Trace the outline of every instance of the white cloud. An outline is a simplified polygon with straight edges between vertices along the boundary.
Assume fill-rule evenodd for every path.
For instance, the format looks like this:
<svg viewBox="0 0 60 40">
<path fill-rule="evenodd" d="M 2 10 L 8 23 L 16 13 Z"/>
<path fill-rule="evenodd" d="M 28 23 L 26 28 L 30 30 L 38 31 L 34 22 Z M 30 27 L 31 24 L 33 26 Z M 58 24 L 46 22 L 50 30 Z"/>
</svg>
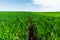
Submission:
<svg viewBox="0 0 60 40">
<path fill-rule="evenodd" d="M 60 0 L 33 0 L 33 3 L 37 5 L 42 5 L 41 11 L 60 11 Z"/>
</svg>

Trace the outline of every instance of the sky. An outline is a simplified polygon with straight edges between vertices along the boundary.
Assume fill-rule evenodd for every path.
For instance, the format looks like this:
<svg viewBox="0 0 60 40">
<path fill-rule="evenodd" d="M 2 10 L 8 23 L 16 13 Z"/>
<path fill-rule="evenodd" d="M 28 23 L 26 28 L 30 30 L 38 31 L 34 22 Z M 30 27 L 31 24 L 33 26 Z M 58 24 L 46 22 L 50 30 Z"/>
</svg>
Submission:
<svg viewBox="0 0 60 40">
<path fill-rule="evenodd" d="M 60 0 L 0 0 L 0 11 L 40 11 L 38 12 L 43 11 L 60 11 Z"/>
</svg>

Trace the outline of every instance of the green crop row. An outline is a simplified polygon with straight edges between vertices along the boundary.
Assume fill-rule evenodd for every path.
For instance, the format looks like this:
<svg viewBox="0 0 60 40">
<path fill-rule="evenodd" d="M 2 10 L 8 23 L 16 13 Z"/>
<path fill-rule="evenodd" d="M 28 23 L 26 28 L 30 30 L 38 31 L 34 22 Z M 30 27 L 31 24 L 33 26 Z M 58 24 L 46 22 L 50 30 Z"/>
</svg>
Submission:
<svg viewBox="0 0 60 40">
<path fill-rule="evenodd" d="M 24 15 L 11 15 L 7 16 L 1 16 L 0 19 L 0 40 L 13 40 L 13 39 L 16 35 L 15 34 L 19 32 L 20 32 L 20 40 L 24 40 L 25 38 L 26 30 L 27 22 L 27 18 L 28 18 L 26 14 L 26 16 Z"/>
<path fill-rule="evenodd" d="M 35 30 L 35 36 L 38 36 L 39 39 L 38 40 L 42 39 L 43 40 L 60 40 L 60 17 L 55 17 L 43 16 L 39 15 L 41 16 L 34 15 L 31 15 L 31 18 L 34 24 Z M 41 38 L 40 39 L 40 37 L 41 37 Z"/>
<path fill-rule="evenodd" d="M 42 39 L 43 40 L 60 40 L 60 17 L 53 17 L 41 15 L 40 16 L 33 14 L 28 14 L 27 12 L 27 14 L 23 12 L 24 13 L 19 14 L 21 13 L 19 11 L 17 15 L 17 11 L 14 15 L 13 11 L 11 14 L 3 14 L 5 15 L 1 14 L 0 17 L 0 40 L 13 40 L 16 35 L 16 33 L 18 33 L 19 31 L 20 35 L 19 34 L 20 39 L 18 40 L 25 40 L 26 36 L 26 28 L 28 24 L 28 17 L 29 15 L 31 19 L 33 24 L 34 24 L 34 29 L 35 29 L 34 33 L 37 38 L 38 36 L 38 40 Z M 5 13 L 6 13 L 6 12 L 5 11 Z M 13 13 L 13 14 L 12 15 L 12 13 Z M 2 16 L 1 17 L 1 15 L 2 15 Z M 40 37 L 41 37 L 41 38 L 40 39 Z"/>
</svg>

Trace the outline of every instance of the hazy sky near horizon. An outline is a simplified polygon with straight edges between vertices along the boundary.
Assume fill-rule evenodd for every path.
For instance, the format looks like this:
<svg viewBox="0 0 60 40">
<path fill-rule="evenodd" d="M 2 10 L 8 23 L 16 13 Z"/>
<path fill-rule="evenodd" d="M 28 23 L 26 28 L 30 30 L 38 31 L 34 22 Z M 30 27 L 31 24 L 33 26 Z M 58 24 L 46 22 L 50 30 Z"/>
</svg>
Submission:
<svg viewBox="0 0 60 40">
<path fill-rule="evenodd" d="M 0 11 L 60 11 L 60 0 L 0 0 Z"/>
</svg>

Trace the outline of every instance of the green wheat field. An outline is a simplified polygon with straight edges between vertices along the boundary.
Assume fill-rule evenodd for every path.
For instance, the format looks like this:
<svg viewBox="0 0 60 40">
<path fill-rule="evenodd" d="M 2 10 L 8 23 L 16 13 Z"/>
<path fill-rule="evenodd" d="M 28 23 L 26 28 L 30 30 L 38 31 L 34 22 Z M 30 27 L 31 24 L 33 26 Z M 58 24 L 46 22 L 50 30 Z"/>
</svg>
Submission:
<svg viewBox="0 0 60 40">
<path fill-rule="evenodd" d="M 30 18 L 32 19 L 34 26 L 35 29 L 35 35 L 37 37 L 37 40 L 40 40 L 40 36 L 42 40 L 60 40 L 60 12 L 0 12 L 0 40 L 14 40 L 14 37 L 16 37 L 16 35 L 19 35 L 19 40 L 25 40 L 26 39 L 26 31 L 27 30 L 26 28 L 28 24 L 28 16 L 30 16 Z M 18 31 L 20 34 L 18 34 Z M 17 34 L 16 34 L 17 33 Z"/>
</svg>

